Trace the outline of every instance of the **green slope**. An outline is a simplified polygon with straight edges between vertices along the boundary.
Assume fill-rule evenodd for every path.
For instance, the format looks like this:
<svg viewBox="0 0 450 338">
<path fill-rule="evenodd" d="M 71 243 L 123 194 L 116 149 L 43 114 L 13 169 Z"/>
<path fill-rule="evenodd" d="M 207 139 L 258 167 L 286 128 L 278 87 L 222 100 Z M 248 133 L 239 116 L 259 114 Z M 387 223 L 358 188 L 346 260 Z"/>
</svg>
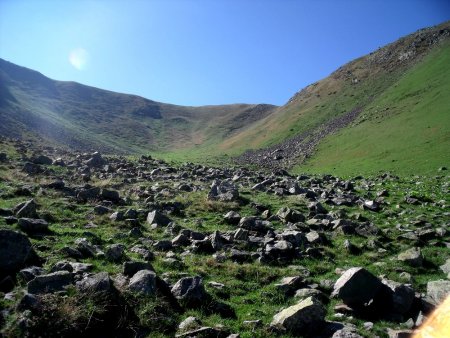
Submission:
<svg viewBox="0 0 450 338">
<path fill-rule="evenodd" d="M 410 174 L 435 172 L 440 166 L 450 166 L 450 43 L 446 44 L 426 57 L 424 61 L 420 63 L 404 75 L 364 109 L 358 120 L 350 127 L 342 130 L 336 134 L 328 137 L 321 143 L 313 157 L 305 164 L 295 168 L 294 172 L 331 172 L 337 174 L 348 174 L 376 172 L 381 169 Z"/>
</svg>

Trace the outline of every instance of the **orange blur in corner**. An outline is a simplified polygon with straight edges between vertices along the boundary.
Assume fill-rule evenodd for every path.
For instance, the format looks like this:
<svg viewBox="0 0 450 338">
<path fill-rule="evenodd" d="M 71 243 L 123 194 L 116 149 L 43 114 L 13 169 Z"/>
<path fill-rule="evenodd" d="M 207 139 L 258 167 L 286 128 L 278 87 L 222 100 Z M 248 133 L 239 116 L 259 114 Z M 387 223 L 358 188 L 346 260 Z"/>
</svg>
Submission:
<svg viewBox="0 0 450 338">
<path fill-rule="evenodd" d="M 412 338 L 450 338 L 450 297 L 449 295 L 429 317 L 426 321 L 416 332 Z"/>
</svg>

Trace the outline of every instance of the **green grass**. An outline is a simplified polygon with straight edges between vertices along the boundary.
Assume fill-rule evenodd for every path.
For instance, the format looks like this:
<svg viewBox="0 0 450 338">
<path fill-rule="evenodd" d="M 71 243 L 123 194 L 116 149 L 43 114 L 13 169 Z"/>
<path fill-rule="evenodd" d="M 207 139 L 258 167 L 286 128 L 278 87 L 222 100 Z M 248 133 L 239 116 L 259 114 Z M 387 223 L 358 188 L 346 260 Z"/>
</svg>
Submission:
<svg viewBox="0 0 450 338">
<path fill-rule="evenodd" d="M 448 44 L 427 57 L 424 61 L 406 74 L 364 109 L 357 124 L 342 130 L 336 134 L 328 137 L 321 143 L 313 157 L 304 164 L 295 168 L 293 172 L 330 172 L 340 175 L 374 173 L 383 170 L 390 170 L 400 174 L 435 173 L 440 166 L 450 166 L 450 96 L 450 47 Z"/>
</svg>

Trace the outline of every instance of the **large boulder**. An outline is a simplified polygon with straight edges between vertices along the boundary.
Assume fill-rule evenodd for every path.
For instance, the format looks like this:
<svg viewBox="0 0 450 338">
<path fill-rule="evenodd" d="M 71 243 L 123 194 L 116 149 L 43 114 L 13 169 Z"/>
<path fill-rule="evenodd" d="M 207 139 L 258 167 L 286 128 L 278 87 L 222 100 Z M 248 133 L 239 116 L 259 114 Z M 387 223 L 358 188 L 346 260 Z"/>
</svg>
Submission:
<svg viewBox="0 0 450 338">
<path fill-rule="evenodd" d="M 207 297 L 207 295 L 203 285 L 203 280 L 199 275 L 194 277 L 185 277 L 178 280 L 176 284 L 172 287 L 171 292 L 176 298 L 184 303 L 189 306 L 196 306 L 200 305 L 204 302 Z"/>
<path fill-rule="evenodd" d="M 39 260 L 37 255 L 33 249 L 31 244 L 27 236 L 18 232 L 10 230 L 0 230 L 0 276 L 16 272 L 27 265 L 37 262 Z"/>
<path fill-rule="evenodd" d="M 271 326 L 281 330 L 290 332 L 291 334 L 304 336 L 311 335 L 320 330 L 324 322 L 326 310 L 320 301 L 313 297 L 308 297 L 296 305 L 289 307 L 276 314 L 273 319 Z"/>
<path fill-rule="evenodd" d="M 353 267 L 344 272 L 336 282 L 332 293 L 332 297 L 340 298 L 345 304 L 355 309 L 363 309 L 368 303 L 379 303 L 383 295 L 387 288 L 378 278 L 365 269 L 360 267 Z"/>
<path fill-rule="evenodd" d="M 120 202 L 120 195 L 118 191 L 114 190 L 106 189 L 102 189 L 100 195 L 103 199 L 111 201 L 115 203 Z"/>
<path fill-rule="evenodd" d="M 29 234 L 34 234 L 39 233 L 48 232 L 48 222 L 42 219 L 24 218 L 20 218 L 18 221 L 18 225 L 21 230 Z"/>
<path fill-rule="evenodd" d="M 76 283 L 76 286 L 80 291 L 90 293 L 97 293 L 101 292 L 106 293 L 112 293 L 114 290 L 113 284 L 107 272 L 101 272 L 96 274 L 88 276 L 81 280 Z"/>
<path fill-rule="evenodd" d="M 94 152 L 96 153 L 93 153 L 91 158 L 86 161 L 86 165 L 89 167 L 100 167 L 106 164 L 107 162 L 102 156 L 99 152 Z"/>
<path fill-rule="evenodd" d="M 226 181 L 222 182 L 214 181 L 211 186 L 210 190 L 207 197 L 208 200 L 217 200 L 225 202 L 231 202 L 239 200 L 239 193 L 237 188 L 232 182 Z"/>
<path fill-rule="evenodd" d="M 403 262 L 408 265 L 415 267 L 421 267 L 423 263 L 423 256 L 421 252 L 421 248 L 413 247 L 403 252 L 398 255 L 398 260 Z"/>
<path fill-rule="evenodd" d="M 383 278 L 382 283 L 388 287 L 392 292 L 391 296 L 392 304 L 390 308 L 392 312 L 403 315 L 407 313 L 410 309 L 413 303 L 415 297 L 415 293 L 413 289 L 409 286 L 404 284 L 389 280 Z"/>
<path fill-rule="evenodd" d="M 90 188 L 85 188 L 79 191 L 77 195 L 77 199 L 80 201 L 85 202 L 89 200 L 93 200 L 98 198 L 100 193 L 100 188 L 96 187 L 92 187 Z"/>
<path fill-rule="evenodd" d="M 427 283 L 427 297 L 431 300 L 433 304 L 438 305 L 446 299 L 446 297 L 450 296 L 450 281 L 446 280 L 438 280 L 434 281 L 431 281 Z"/>
<path fill-rule="evenodd" d="M 156 273 L 152 271 L 148 270 L 140 270 L 131 278 L 129 284 L 128 289 L 133 292 L 142 294 L 146 295 L 150 295 L 155 294 L 156 290 Z"/>
<path fill-rule="evenodd" d="M 23 203 L 22 203 L 15 207 L 16 213 L 16 217 L 19 218 L 37 218 L 38 216 L 36 211 L 37 207 L 36 203 L 35 203 L 34 199 L 32 199 Z"/>
<path fill-rule="evenodd" d="M 149 223 L 151 225 L 155 224 L 158 226 L 167 226 L 171 221 L 169 218 L 160 212 L 156 210 L 149 212 L 147 216 L 147 223 Z"/>
<path fill-rule="evenodd" d="M 29 293 L 34 294 L 53 293 L 51 292 L 61 291 L 65 290 L 65 288 L 73 283 L 73 273 L 66 271 L 60 271 L 52 273 L 45 275 L 41 275 L 37 276 L 27 284 L 27 288 Z"/>
<path fill-rule="evenodd" d="M 47 156 L 43 155 L 38 155 L 32 159 L 32 161 L 34 164 L 43 165 L 51 165 L 53 162 L 53 160 Z"/>
<path fill-rule="evenodd" d="M 306 217 L 299 212 L 295 210 L 291 209 L 287 207 L 282 207 L 282 208 L 278 210 L 277 215 L 282 221 L 286 223 L 288 222 L 295 223 L 300 222 L 304 222 Z"/>
</svg>

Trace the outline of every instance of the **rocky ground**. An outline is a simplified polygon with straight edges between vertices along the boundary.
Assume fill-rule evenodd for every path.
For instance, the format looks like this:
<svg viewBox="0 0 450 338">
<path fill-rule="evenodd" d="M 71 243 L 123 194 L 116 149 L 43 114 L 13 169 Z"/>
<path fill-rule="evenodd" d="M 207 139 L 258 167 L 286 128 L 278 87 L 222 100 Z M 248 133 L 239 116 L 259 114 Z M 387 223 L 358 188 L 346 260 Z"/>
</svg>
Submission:
<svg viewBox="0 0 450 338">
<path fill-rule="evenodd" d="M 449 177 L 446 170 L 436 171 L 436 176 L 402 178 L 386 173 L 375 177 L 291 176 L 286 171 L 260 172 L 239 167 L 212 168 L 194 164 L 173 165 L 147 156 L 131 158 L 75 153 L 49 148 L 35 148 L 32 144 L 2 139 L 0 145 L 0 325 L 4 337 L 84 337 L 288 337 L 295 336 L 330 337 L 406 337 L 419 327 L 430 313 L 450 293 L 449 206 Z"/>
<path fill-rule="evenodd" d="M 361 108 L 356 108 L 351 111 L 338 116 L 337 117 L 306 132 L 300 134 L 292 138 L 270 147 L 256 150 L 249 150 L 236 158 L 236 163 L 243 165 L 247 164 L 251 164 L 266 168 L 273 169 L 271 170 L 282 168 L 287 169 L 296 164 L 301 164 L 314 153 L 319 143 L 327 136 L 335 133 L 341 129 L 346 127 L 352 123 L 358 116 L 362 110 Z"/>
</svg>

